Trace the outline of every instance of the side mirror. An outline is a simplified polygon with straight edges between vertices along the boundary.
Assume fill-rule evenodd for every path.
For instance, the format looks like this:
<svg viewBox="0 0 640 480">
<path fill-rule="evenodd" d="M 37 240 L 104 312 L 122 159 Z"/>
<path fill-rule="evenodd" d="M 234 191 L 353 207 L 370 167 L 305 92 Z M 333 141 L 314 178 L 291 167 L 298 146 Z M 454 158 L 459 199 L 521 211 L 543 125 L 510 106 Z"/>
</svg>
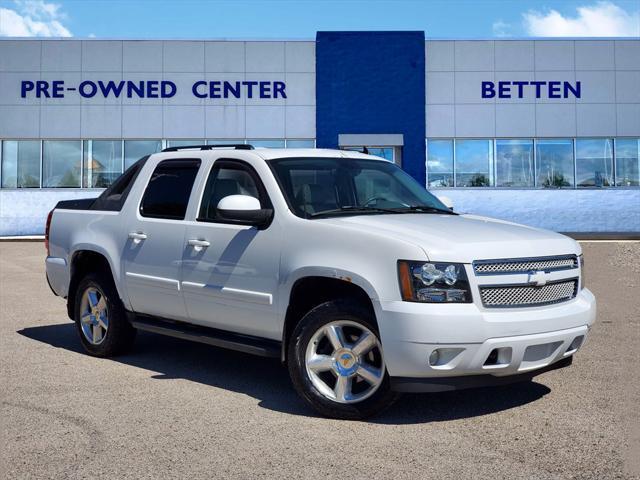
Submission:
<svg viewBox="0 0 640 480">
<path fill-rule="evenodd" d="M 438 200 L 442 203 L 449 209 L 453 211 L 453 203 L 451 199 L 449 197 L 445 196 L 437 196 Z"/>
<path fill-rule="evenodd" d="M 247 195 L 232 195 L 224 197 L 220 200 L 217 206 L 217 212 L 219 217 L 223 220 L 233 223 L 243 225 L 250 225 L 260 227 L 266 226 L 269 222 L 273 213 L 273 209 L 262 209 L 259 200 L 254 197 Z"/>
</svg>

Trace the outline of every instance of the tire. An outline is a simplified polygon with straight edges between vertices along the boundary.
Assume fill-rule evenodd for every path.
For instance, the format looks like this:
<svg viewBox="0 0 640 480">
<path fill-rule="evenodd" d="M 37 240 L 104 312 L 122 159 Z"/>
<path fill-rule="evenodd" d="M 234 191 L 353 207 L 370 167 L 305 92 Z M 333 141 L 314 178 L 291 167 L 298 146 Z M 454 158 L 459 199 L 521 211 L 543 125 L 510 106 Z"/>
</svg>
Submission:
<svg viewBox="0 0 640 480">
<path fill-rule="evenodd" d="M 295 389 L 306 402 L 323 416 L 340 419 L 359 420 L 378 414 L 392 404 L 399 395 L 391 390 L 388 372 L 385 365 L 378 330 L 371 312 L 355 302 L 348 299 L 329 301 L 314 308 L 303 317 L 294 330 L 288 348 L 288 370 Z"/>
<path fill-rule="evenodd" d="M 75 298 L 74 315 L 75 324 L 83 347 L 88 354 L 98 357 L 110 357 L 127 352 L 132 346 L 136 335 L 136 331 L 127 320 L 125 310 L 116 289 L 111 275 L 100 272 L 88 273 L 78 284 Z M 92 303 L 98 309 L 92 310 Z"/>
</svg>

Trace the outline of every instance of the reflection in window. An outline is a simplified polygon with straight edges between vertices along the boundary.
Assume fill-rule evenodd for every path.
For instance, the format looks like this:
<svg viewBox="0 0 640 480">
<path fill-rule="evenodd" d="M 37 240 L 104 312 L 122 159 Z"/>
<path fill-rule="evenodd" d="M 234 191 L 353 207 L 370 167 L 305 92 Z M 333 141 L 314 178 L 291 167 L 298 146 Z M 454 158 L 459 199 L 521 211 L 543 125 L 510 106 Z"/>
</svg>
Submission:
<svg viewBox="0 0 640 480">
<path fill-rule="evenodd" d="M 428 187 L 453 187 L 453 141 L 449 140 L 429 140 L 427 146 L 427 167 Z"/>
<path fill-rule="evenodd" d="M 285 143 L 284 139 L 261 140 L 257 139 L 247 139 L 247 143 L 257 148 L 285 148 Z"/>
<path fill-rule="evenodd" d="M 243 144 L 245 143 L 244 139 L 210 139 L 206 141 L 208 145 L 226 145 L 239 144 Z"/>
<path fill-rule="evenodd" d="M 553 140 L 537 140 L 536 145 L 536 186 L 544 188 L 553 188 L 572 187 L 574 183 L 573 156 L 573 140 L 569 139 L 555 139 Z"/>
<path fill-rule="evenodd" d="M 617 139 L 615 144 L 616 150 L 616 186 L 640 186 L 640 139 Z"/>
<path fill-rule="evenodd" d="M 82 154 L 82 141 L 43 141 L 43 176 L 42 181 L 43 187 L 55 188 L 66 187 L 80 187 Z"/>
<path fill-rule="evenodd" d="M 126 140 L 124 147 L 124 168 L 125 170 L 142 157 L 161 151 L 162 147 L 162 143 L 161 140 Z"/>
<path fill-rule="evenodd" d="M 40 186 L 40 141 L 4 141 L 2 144 L 2 156 L 1 175 L 3 188 L 31 188 Z"/>
<path fill-rule="evenodd" d="M 487 187 L 493 185 L 492 177 L 493 143 L 488 140 L 460 140 L 455 142 L 456 172 L 456 187 Z"/>
<path fill-rule="evenodd" d="M 613 139 L 578 139 L 576 142 L 576 182 L 578 187 L 596 187 L 611 186 L 613 183 Z"/>
<path fill-rule="evenodd" d="M 367 147 L 368 153 L 370 155 L 377 156 L 383 158 L 388 161 L 393 162 L 395 161 L 394 151 L 394 147 Z"/>
<path fill-rule="evenodd" d="M 119 140 L 95 140 L 91 141 L 84 141 L 84 149 L 83 162 L 84 168 L 83 183 L 83 187 L 94 188 L 105 188 L 109 186 L 119 177 L 122 172 L 122 142 Z"/>
<path fill-rule="evenodd" d="M 534 187 L 534 163 L 533 140 L 496 140 L 496 186 L 501 187 Z"/>
<path fill-rule="evenodd" d="M 315 148 L 315 141 L 311 139 L 309 140 L 286 140 L 286 148 Z"/>
</svg>

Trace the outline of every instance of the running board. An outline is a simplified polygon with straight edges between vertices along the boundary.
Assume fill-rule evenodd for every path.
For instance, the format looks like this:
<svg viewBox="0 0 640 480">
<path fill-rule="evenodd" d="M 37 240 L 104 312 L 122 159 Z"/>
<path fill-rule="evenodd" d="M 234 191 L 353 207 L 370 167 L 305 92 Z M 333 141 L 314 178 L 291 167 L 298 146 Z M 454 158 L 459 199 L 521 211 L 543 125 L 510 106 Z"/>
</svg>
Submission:
<svg viewBox="0 0 640 480">
<path fill-rule="evenodd" d="M 129 314 L 129 320 L 132 326 L 136 329 L 211 345 L 265 357 L 281 358 L 281 342 L 273 340 L 221 330 L 213 328 L 200 326 L 182 322 L 161 319 L 145 316 Z"/>
</svg>

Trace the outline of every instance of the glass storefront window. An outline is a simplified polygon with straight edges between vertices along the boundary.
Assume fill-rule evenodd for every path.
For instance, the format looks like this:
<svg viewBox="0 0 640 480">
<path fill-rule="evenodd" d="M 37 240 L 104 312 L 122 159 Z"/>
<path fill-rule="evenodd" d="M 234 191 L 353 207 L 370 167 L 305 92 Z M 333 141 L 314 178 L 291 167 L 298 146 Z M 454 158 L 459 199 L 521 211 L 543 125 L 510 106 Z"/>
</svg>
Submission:
<svg viewBox="0 0 640 480">
<path fill-rule="evenodd" d="M 2 162 L 1 168 L 2 188 L 36 188 L 40 186 L 40 141 L 3 141 L 1 146 L 2 150 L 1 154 Z"/>
<path fill-rule="evenodd" d="M 454 187 L 453 176 L 453 140 L 429 140 L 427 144 L 427 167 L 428 187 Z"/>
<path fill-rule="evenodd" d="M 613 185 L 613 139 L 578 139 L 576 142 L 576 181 L 577 187 L 605 187 Z"/>
<path fill-rule="evenodd" d="M 512 140 L 496 140 L 496 187 L 534 187 L 534 155 L 533 140 L 529 139 L 520 140 L 516 139 Z"/>
<path fill-rule="evenodd" d="M 84 141 L 84 145 L 83 166 L 84 170 L 83 177 L 83 187 L 94 188 L 105 188 L 109 186 L 119 177 L 122 172 L 122 142 L 119 140 L 95 140 L 91 141 Z"/>
<path fill-rule="evenodd" d="M 49 141 L 45 140 L 43 143 L 43 165 L 42 186 L 48 188 L 76 188 L 81 186 L 82 141 L 76 140 L 71 140 Z"/>
<path fill-rule="evenodd" d="M 309 140 L 286 140 L 286 148 L 315 148 L 315 141 L 311 139 Z"/>
<path fill-rule="evenodd" d="M 257 148 L 263 147 L 264 148 L 285 148 L 285 143 L 284 139 L 261 140 L 257 139 L 247 139 L 247 143 Z"/>
<path fill-rule="evenodd" d="M 615 146 L 616 170 L 616 186 L 630 187 L 631 186 L 640 186 L 640 139 L 616 139 Z"/>
<path fill-rule="evenodd" d="M 244 139 L 211 139 L 207 140 L 207 145 L 225 145 L 242 144 L 246 143 Z"/>
<path fill-rule="evenodd" d="M 536 186 L 543 188 L 560 188 L 573 187 L 574 181 L 573 139 L 556 139 L 546 140 L 536 141 Z"/>
<path fill-rule="evenodd" d="M 162 150 L 162 140 L 125 140 L 124 145 L 124 168 L 125 170 L 141 158 L 147 155 L 158 152 Z"/>
<path fill-rule="evenodd" d="M 493 185 L 492 171 L 493 153 L 493 142 L 488 140 L 459 140 L 455 142 L 456 176 L 455 185 L 458 187 L 488 187 Z"/>
</svg>

